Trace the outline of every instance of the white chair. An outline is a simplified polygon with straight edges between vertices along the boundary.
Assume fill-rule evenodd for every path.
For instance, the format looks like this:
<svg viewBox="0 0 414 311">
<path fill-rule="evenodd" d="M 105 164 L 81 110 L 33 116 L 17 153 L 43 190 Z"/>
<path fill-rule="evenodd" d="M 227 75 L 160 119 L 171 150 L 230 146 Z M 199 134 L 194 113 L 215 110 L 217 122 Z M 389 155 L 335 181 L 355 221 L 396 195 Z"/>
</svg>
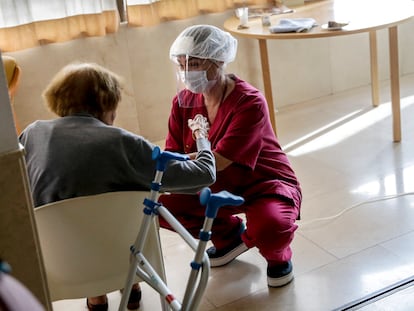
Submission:
<svg viewBox="0 0 414 311">
<path fill-rule="evenodd" d="M 96 296 L 123 288 L 129 271 L 130 246 L 134 243 L 139 230 L 142 217 L 143 200 L 150 192 L 127 191 L 123 192 L 115 192 L 69 199 L 45 205 L 35 209 L 35 217 L 52 301 Z M 155 222 L 148 236 L 148 240 L 144 253 L 160 275 L 165 276 L 158 226 Z"/>
</svg>

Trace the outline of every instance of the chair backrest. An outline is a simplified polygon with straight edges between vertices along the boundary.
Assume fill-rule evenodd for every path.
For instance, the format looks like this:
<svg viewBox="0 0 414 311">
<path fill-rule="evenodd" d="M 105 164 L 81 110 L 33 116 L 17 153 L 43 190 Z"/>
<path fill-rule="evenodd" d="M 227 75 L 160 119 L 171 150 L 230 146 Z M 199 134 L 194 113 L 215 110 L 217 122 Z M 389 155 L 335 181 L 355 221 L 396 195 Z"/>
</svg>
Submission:
<svg viewBox="0 0 414 311">
<path fill-rule="evenodd" d="M 52 301 L 101 295 L 122 288 L 125 284 L 129 269 L 130 247 L 134 243 L 139 230 L 143 215 L 142 208 L 144 199 L 149 192 L 129 191 L 115 192 L 69 199 L 45 205 L 35 209 L 35 217 Z M 158 272 L 163 273 L 163 262 L 158 227 L 154 222 L 149 233 L 144 254 Z"/>
</svg>

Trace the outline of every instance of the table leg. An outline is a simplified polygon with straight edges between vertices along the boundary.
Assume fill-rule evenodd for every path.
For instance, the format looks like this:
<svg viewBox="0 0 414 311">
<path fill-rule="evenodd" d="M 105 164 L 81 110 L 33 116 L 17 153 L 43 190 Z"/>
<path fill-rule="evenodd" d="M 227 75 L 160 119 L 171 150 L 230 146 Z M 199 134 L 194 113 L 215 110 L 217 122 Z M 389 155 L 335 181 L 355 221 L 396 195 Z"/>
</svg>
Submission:
<svg viewBox="0 0 414 311">
<path fill-rule="evenodd" d="M 371 79 L 371 83 L 372 103 L 375 108 L 379 105 L 379 86 L 378 63 L 377 40 L 377 35 L 375 30 L 369 32 L 370 52 L 370 59 Z"/>
<path fill-rule="evenodd" d="M 261 63 L 265 97 L 268 105 L 270 119 L 275 133 L 277 134 L 276 126 L 275 113 L 272 91 L 270 72 L 269 60 L 268 55 L 267 43 L 265 39 L 258 39 L 259 43 Z"/>
<path fill-rule="evenodd" d="M 400 95 L 399 68 L 398 43 L 398 31 L 397 26 L 393 26 L 388 29 L 389 35 L 389 44 L 390 70 L 391 92 L 392 117 L 393 119 L 393 136 L 394 142 L 401 142 L 401 118 Z"/>
</svg>

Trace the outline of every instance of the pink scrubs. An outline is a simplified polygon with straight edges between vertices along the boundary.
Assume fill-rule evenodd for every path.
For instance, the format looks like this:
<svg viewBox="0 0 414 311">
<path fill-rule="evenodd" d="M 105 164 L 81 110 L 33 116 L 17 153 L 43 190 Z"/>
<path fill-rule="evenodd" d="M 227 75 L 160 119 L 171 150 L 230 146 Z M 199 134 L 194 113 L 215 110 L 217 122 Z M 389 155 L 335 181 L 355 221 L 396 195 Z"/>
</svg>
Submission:
<svg viewBox="0 0 414 311">
<path fill-rule="evenodd" d="M 270 122 L 267 104 L 263 95 L 249 84 L 231 75 L 236 84 L 234 89 L 220 106 L 214 123 L 210 125 L 209 138 L 213 150 L 233 162 L 229 167 L 217 173 L 217 181 L 210 187 L 213 192 L 225 190 L 245 198 L 245 204 L 238 207 L 222 207 L 219 211 L 212 229 L 212 242 L 218 249 L 228 247 L 237 236 L 241 228 L 241 220 L 236 214 L 246 214 L 247 229 L 241 236 L 248 247 L 257 247 L 265 259 L 271 263 L 287 262 L 292 256 L 290 245 L 297 227 L 294 221 L 298 218 L 301 202 L 301 192 L 299 183 L 286 155 L 282 150 L 276 138 Z M 196 152 L 196 145 L 191 132 L 187 125 L 187 120 L 199 113 L 207 117 L 207 111 L 203 103 L 202 95 L 185 91 L 180 100 L 192 103 L 193 108 L 184 108 L 179 105 L 178 97 L 174 97 L 169 123 L 169 131 L 166 141 L 166 150 L 187 153 Z M 200 205 L 197 195 L 172 194 L 161 196 L 160 200 L 196 238 L 204 220 L 204 207 Z M 161 227 L 169 228 L 168 224 L 160 218 Z"/>
</svg>

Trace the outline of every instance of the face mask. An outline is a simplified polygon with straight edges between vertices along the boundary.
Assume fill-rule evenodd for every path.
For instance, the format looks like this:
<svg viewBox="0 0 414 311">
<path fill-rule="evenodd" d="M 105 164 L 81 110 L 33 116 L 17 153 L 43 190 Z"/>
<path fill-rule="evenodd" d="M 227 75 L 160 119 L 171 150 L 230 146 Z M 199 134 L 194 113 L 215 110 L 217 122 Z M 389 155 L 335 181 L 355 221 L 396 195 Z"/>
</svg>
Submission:
<svg viewBox="0 0 414 311">
<path fill-rule="evenodd" d="M 185 83 L 186 86 L 191 92 L 196 93 L 203 93 L 207 91 L 215 84 L 216 80 L 210 80 L 210 82 L 207 78 L 207 72 L 205 71 L 180 71 L 181 80 Z"/>
</svg>

